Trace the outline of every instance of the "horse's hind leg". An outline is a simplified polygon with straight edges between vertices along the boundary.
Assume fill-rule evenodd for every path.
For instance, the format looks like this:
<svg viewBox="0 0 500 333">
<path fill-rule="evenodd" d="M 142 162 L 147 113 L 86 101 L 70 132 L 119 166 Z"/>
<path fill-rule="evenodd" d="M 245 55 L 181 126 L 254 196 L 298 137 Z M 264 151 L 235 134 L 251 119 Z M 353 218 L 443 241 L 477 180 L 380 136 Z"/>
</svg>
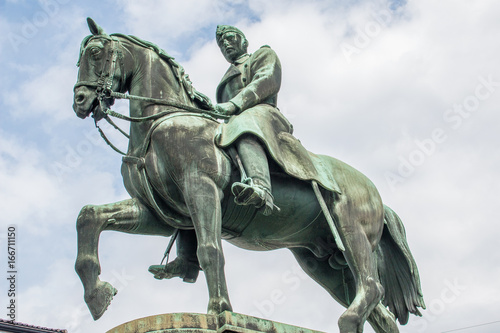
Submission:
<svg viewBox="0 0 500 333">
<path fill-rule="evenodd" d="M 79 276 L 84 287 L 84 298 L 95 321 L 99 319 L 105 311 L 116 293 L 116 289 L 106 282 L 100 280 L 99 275 L 101 271 L 98 256 L 98 245 L 100 233 L 105 230 L 111 230 L 137 234 L 142 234 L 161 235 L 168 236 L 172 234 L 173 229 L 158 221 L 149 211 L 149 210 L 135 199 L 130 199 L 121 202 L 99 206 L 89 205 L 83 207 L 77 219 L 78 251 L 75 269 Z"/>
<path fill-rule="evenodd" d="M 341 269 L 335 269 L 330 266 L 327 259 L 318 259 L 308 248 L 292 248 L 291 251 L 301 267 L 309 276 L 326 290 L 338 302 L 346 308 L 350 303 L 350 295 L 354 295 L 355 288 L 354 290 L 353 278 L 347 266 L 345 266 L 344 271 Z"/>
<path fill-rule="evenodd" d="M 373 310 L 369 317 L 368 316 L 368 321 L 377 333 L 398 333 L 399 331 L 394 316 L 380 301 Z"/>
<path fill-rule="evenodd" d="M 361 333 L 365 322 L 372 311 L 382 298 L 384 290 L 378 279 L 377 269 L 373 254 L 373 248 L 378 242 L 382 231 L 384 214 L 382 204 L 377 201 L 373 201 L 367 198 L 363 202 L 360 198 L 356 203 L 349 202 L 346 198 L 337 203 L 335 208 L 338 218 L 340 232 L 343 236 L 343 241 L 346 248 L 344 256 L 354 277 L 356 289 L 356 295 L 347 309 L 341 316 L 339 322 L 340 333 Z"/>
<path fill-rule="evenodd" d="M 291 250 L 302 269 L 319 284 L 338 302 L 342 305 L 347 308 L 352 301 L 351 297 L 355 295 L 355 284 L 352 274 L 347 266 L 342 269 L 336 269 L 332 268 L 326 259 L 322 260 L 318 259 L 311 251 L 305 248 L 292 248 Z M 379 302 L 368 318 L 368 321 L 377 333 L 398 333 L 399 331 L 393 315 Z"/>
</svg>

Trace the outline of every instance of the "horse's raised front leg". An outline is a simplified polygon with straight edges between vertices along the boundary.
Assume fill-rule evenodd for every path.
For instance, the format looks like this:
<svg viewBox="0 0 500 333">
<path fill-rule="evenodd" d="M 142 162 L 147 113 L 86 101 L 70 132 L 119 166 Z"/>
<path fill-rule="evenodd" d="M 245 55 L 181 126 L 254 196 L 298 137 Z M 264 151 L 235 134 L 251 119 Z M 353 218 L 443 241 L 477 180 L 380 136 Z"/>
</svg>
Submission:
<svg viewBox="0 0 500 333">
<path fill-rule="evenodd" d="M 174 229 L 158 221 L 156 217 L 151 214 L 149 210 L 136 199 L 128 199 L 121 202 L 98 206 L 88 205 L 82 208 L 77 220 L 78 250 L 75 269 L 81 280 L 84 287 L 84 298 L 94 319 L 99 319 L 108 307 L 117 290 L 108 283 L 100 280 L 99 277 L 101 270 L 98 255 L 98 245 L 100 233 L 105 230 L 121 231 L 126 233 L 169 236 L 173 233 Z"/>
<path fill-rule="evenodd" d="M 190 175 L 188 180 L 185 181 L 185 189 L 184 194 L 186 203 L 189 209 L 195 229 L 198 242 L 197 256 L 201 267 L 205 274 L 207 282 L 209 294 L 208 314 L 218 314 L 227 310 L 232 311 L 229 299 L 225 277 L 224 268 L 224 258 L 221 241 L 221 226 L 222 222 L 221 205 L 222 191 L 214 182 L 211 178 L 202 174 L 195 173 Z"/>
</svg>

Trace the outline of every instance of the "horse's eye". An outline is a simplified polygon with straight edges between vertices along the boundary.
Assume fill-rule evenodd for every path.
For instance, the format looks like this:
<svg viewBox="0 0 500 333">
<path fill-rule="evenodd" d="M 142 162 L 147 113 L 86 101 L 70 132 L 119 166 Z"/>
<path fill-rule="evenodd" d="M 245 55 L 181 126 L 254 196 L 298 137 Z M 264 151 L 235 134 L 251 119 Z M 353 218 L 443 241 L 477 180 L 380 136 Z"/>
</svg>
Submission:
<svg viewBox="0 0 500 333">
<path fill-rule="evenodd" d="M 90 52 L 93 57 L 97 57 L 101 52 L 101 49 L 98 47 L 92 47 L 90 50 Z"/>
</svg>

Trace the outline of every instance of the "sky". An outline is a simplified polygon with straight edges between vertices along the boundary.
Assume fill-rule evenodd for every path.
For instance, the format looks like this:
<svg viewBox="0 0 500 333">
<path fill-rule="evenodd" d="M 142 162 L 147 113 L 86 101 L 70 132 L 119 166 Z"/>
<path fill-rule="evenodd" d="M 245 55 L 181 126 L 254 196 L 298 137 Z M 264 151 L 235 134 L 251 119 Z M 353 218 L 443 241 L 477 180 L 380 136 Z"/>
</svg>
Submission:
<svg viewBox="0 0 500 333">
<path fill-rule="evenodd" d="M 76 255 L 76 217 L 85 204 L 106 204 L 128 198 L 120 174 L 121 158 L 101 140 L 91 119 L 79 120 L 72 110 L 73 86 L 76 80 L 80 41 L 89 33 L 85 17 L 91 17 L 107 31 L 135 35 L 158 44 L 183 65 L 197 89 L 215 100 L 215 88 L 228 66 L 214 42 L 217 24 L 232 24 L 246 33 L 250 53 L 267 44 L 276 51 L 283 66 L 283 78 L 278 107 L 296 127 L 294 133 L 308 150 L 335 157 L 359 169 L 375 183 L 385 203 L 397 212 L 405 224 L 408 242 L 419 268 L 427 308 L 421 318 L 412 316 L 408 325 L 400 327 L 401 332 L 500 332 L 500 267 L 498 201 L 500 190 L 500 113 L 500 2 L 493 0 L 390 0 L 357 1 L 234 0 L 134 1 L 0 0 L 0 249 L 0 265 L 7 276 L 7 234 L 9 226 L 16 229 L 16 320 L 35 325 L 69 329 L 69 333 L 103 332 L 129 320 L 161 313 L 206 311 L 208 296 L 203 273 L 194 285 L 175 280 L 156 281 L 146 268 L 159 263 L 168 242 L 166 238 L 105 232 L 100 240 L 101 278 L 113 284 L 119 291 L 104 316 L 94 323 L 83 300 L 83 288 L 73 268 Z M 326 332 L 338 332 L 337 321 L 344 309 L 301 271 L 288 250 L 249 253 L 224 242 L 228 287 L 234 311 Z M 1 318 L 7 319 L 9 281 L 0 278 Z M 127 142 L 108 128 L 107 134 L 115 144 L 125 149 Z M 115 111 L 127 113 L 129 104 L 117 101 Z M 374 332 L 366 323 L 364 332 Z"/>
</svg>

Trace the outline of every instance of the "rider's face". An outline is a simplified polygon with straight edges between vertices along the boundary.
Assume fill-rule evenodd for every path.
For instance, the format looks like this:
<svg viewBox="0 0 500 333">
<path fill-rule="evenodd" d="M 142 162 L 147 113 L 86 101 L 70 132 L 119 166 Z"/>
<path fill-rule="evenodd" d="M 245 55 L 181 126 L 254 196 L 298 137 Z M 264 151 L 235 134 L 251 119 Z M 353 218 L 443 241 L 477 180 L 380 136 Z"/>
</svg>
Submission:
<svg viewBox="0 0 500 333">
<path fill-rule="evenodd" d="M 245 39 L 240 35 L 236 33 L 232 32 L 228 32 L 223 35 L 219 41 L 219 46 L 224 56 L 228 62 L 233 62 L 239 57 L 247 52 L 247 44 Z"/>
</svg>

